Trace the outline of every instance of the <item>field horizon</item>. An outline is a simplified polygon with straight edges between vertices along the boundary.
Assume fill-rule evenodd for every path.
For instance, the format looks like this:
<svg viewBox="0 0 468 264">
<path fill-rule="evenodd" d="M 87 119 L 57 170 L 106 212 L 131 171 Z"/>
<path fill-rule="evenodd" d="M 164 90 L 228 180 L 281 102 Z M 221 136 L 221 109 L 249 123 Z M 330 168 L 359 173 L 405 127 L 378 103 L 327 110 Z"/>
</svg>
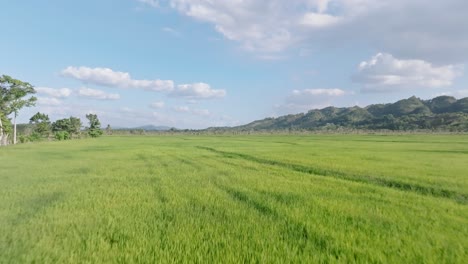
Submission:
<svg viewBox="0 0 468 264">
<path fill-rule="evenodd" d="M 464 263 L 468 257 L 468 185 L 466 169 L 468 142 L 466 135 L 313 135 L 210 135 L 106 136 L 101 138 L 16 145 L 0 149 L 0 234 L 0 263 L 51 262 L 79 263 L 86 262 L 147 262 L 170 263 L 190 262 L 320 263 Z"/>
</svg>

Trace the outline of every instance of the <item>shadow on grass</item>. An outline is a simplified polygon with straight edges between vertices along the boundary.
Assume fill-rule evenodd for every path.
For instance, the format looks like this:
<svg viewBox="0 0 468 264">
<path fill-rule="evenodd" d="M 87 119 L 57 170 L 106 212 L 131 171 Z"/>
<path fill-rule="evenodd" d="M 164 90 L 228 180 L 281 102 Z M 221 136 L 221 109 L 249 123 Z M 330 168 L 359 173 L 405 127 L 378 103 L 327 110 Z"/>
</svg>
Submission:
<svg viewBox="0 0 468 264">
<path fill-rule="evenodd" d="M 351 181 L 371 184 L 400 190 L 407 191 L 429 196 L 447 198 L 462 204 L 468 204 L 468 195 L 459 193 L 449 190 L 413 184 L 387 179 L 380 178 L 372 176 L 351 174 L 340 171 L 304 166 L 305 165 L 294 164 L 278 161 L 265 159 L 245 154 L 239 153 L 222 151 L 207 147 L 197 146 L 197 148 L 206 150 L 217 154 L 227 158 L 242 159 L 261 164 L 281 167 L 298 172 L 321 176 L 326 176 Z"/>
</svg>

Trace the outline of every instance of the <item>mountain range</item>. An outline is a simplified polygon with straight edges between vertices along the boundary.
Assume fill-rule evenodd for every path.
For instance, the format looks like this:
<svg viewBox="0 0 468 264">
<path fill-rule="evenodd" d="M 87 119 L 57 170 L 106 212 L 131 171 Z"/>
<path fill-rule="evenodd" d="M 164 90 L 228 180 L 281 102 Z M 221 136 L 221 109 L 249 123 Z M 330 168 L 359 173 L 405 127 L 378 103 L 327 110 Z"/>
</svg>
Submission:
<svg viewBox="0 0 468 264">
<path fill-rule="evenodd" d="M 332 106 L 321 109 L 310 110 L 306 113 L 292 114 L 273 118 L 273 117 L 255 121 L 248 124 L 235 127 L 226 127 L 208 128 L 207 131 L 260 131 L 283 130 L 315 130 L 319 131 L 324 130 L 354 129 L 375 130 L 394 130 L 398 131 L 419 130 L 468 131 L 468 98 L 459 99 L 449 96 L 441 96 L 428 100 L 422 100 L 414 96 L 394 103 L 384 104 L 375 104 L 364 107 L 359 106 L 338 108 Z"/>
</svg>

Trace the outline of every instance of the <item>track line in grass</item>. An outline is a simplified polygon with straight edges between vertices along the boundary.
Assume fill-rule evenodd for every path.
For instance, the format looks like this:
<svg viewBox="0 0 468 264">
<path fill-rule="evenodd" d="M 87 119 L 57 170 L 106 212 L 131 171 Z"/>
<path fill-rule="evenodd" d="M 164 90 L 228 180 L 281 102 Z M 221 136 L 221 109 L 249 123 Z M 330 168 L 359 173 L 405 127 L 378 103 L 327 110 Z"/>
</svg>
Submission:
<svg viewBox="0 0 468 264">
<path fill-rule="evenodd" d="M 208 147 L 197 146 L 197 148 L 206 150 L 228 158 L 238 158 L 262 164 L 276 166 L 299 172 L 320 176 L 332 177 L 345 180 L 371 184 L 404 191 L 409 191 L 420 194 L 436 197 L 447 198 L 457 202 L 458 203 L 466 205 L 468 202 L 468 195 L 449 190 L 424 186 L 420 185 L 391 180 L 370 176 L 348 174 L 340 171 L 316 168 L 297 164 L 293 164 L 279 161 L 260 158 L 241 153 L 223 151 Z"/>
<path fill-rule="evenodd" d="M 53 206 L 58 203 L 64 199 L 65 193 L 63 192 L 50 192 L 52 193 L 47 193 L 39 195 L 28 200 L 23 203 L 21 207 L 23 208 L 19 214 L 11 220 L 13 225 L 18 225 L 26 222 L 33 218 L 40 213 L 48 208 Z"/>
<path fill-rule="evenodd" d="M 309 228 L 303 223 L 295 220 L 279 212 L 265 203 L 253 197 L 246 192 L 219 184 L 215 184 L 219 189 L 224 191 L 234 200 L 248 207 L 253 209 L 263 216 L 270 217 L 273 221 L 277 222 L 281 225 L 282 229 L 281 233 L 279 235 L 282 241 L 297 249 L 301 254 L 305 251 L 308 245 L 321 252 L 326 252 L 330 254 L 336 259 L 338 259 L 342 252 L 333 244 L 335 244 L 332 238 L 319 233 Z"/>
</svg>

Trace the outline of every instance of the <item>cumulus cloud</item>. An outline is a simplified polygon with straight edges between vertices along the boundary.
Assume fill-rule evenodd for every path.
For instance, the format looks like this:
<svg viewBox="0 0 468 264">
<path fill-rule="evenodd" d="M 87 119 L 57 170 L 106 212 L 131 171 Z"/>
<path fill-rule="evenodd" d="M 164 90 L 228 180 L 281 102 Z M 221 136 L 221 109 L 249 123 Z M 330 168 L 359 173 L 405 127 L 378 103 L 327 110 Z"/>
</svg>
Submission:
<svg viewBox="0 0 468 264">
<path fill-rule="evenodd" d="M 404 88 L 417 88 L 425 87 L 429 88 L 446 87 L 452 85 L 455 78 L 461 74 L 462 66 L 455 65 L 435 66 L 428 62 L 421 60 L 404 60 L 395 58 L 391 54 L 379 53 L 369 60 L 361 62 L 358 68 L 358 73 L 353 76 L 353 81 L 360 83 L 364 85 L 363 92 L 381 92 L 398 90 Z"/>
<path fill-rule="evenodd" d="M 293 96 L 301 97 L 304 96 L 324 96 L 322 95 L 329 96 L 341 96 L 347 93 L 343 90 L 335 88 L 331 89 L 311 89 L 297 90 L 293 90 L 292 95 L 293 93 Z"/>
<path fill-rule="evenodd" d="M 220 90 L 212 89 L 210 85 L 205 83 L 195 83 L 193 84 L 186 84 L 178 85 L 176 89 L 171 93 L 172 96 L 181 97 L 192 99 L 203 99 L 222 98 L 226 96 L 226 90 Z"/>
<path fill-rule="evenodd" d="M 300 39 L 300 34 L 297 34 L 298 27 L 305 25 L 315 28 L 319 28 L 332 25 L 335 21 L 334 17 L 328 14 L 323 14 L 328 10 L 329 1 L 317 0 L 298 0 L 290 1 L 276 0 L 266 1 L 258 0 L 236 1 L 185 0 L 170 0 L 170 6 L 185 15 L 201 21 L 213 24 L 215 29 L 226 38 L 240 43 L 245 49 L 253 51 L 270 52 L 280 52 L 296 42 Z M 297 21 L 296 17 L 303 17 L 303 19 Z"/>
<path fill-rule="evenodd" d="M 184 106 L 177 106 L 173 107 L 173 110 L 180 113 L 186 113 L 199 116 L 210 116 L 211 114 L 211 112 L 209 110 L 205 109 L 191 109 L 190 107 Z"/>
<path fill-rule="evenodd" d="M 62 101 L 58 99 L 55 97 L 37 97 L 37 105 L 40 106 L 58 106 L 62 105 Z"/>
<path fill-rule="evenodd" d="M 300 22 L 302 25 L 315 28 L 322 28 L 332 26 L 336 24 L 341 21 L 340 17 L 333 16 L 331 15 L 312 12 L 311 13 L 307 13 L 305 14 Z"/>
<path fill-rule="evenodd" d="M 38 94 L 40 94 L 56 98 L 64 98 L 68 97 L 72 94 L 72 90 L 68 88 L 63 88 L 57 89 L 45 87 L 36 87 L 35 90 L 36 90 Z"/>
<path fill-rule="evenodd" d="M 78 67 L 69 66 L 62 71 L 62 75 L 68 77 L 87 83 L 103 86 L 110 87 L 128 88 L 141 89 L 153 91 L 171 91 L 174 87 L 174 82 L 171 80 L 139 80 L 133 79 L 129 73 L 116 71 L 109 68 L 100 68 Z"/>
<path fill-rule="evenodd" d="M 379 50 L 384 50 L 401 58 L 415 58 L 445 64 L 464 62 L 468 59 L 468 20 L 465 16 L 468 12 L 468 1 L 460 0 L 429 1 L 425 0 L 394 0 L 390 1 L 372 0 L 269 0 L 220 1 L 204 0 L 167 0 L 159 2 L 170 7 L 182 14 L 196 20 L 211 24 L 213 28 L 227 39 L 237 42 L 246 49 L 260 53 L 262 57 L 271 58 L 263 54 L 282 52 L 296 46 L 312 48 L 333 43 L 339 46 L 341 42 L 349 46 L 353 41 L 365 44 Z"/>
<path fill-rule="evenodd" d="M 159 101 L 151 103 L 150 107 L 154 109 L 161 109 L 165 107 L 165 103 L 162 101 Z"/>
<path fill-rule="evenodd" d="M 102 100 L 116 100 L 120 99 L 120 95 L 118 94 L 107 93 L 101 90 L 98 90 L 84 87 L 79 89 L 78 94 L 79 96 L 93 99 Z"/>
<path fill-rule="evenodd" d="M 312 109 L 316 109 L 323 108 L 329 106 L 333 104 L 337 98 L 342 97 L 348 94 L 352 94 L 341 89 L 335 88 L 325 89 L 321 88 L 319 89 L 313 89 L 293 90 L 291 94 L 286 98 L 284 103 L 279 105 L 275 105 L 275 109 L 278 114 L 293 114 L 301 112 L 306 112 Z"/>
<path fill-rule="evenodd" d="M 308 42 L 308 36 L 336 26 L 342 21 L 346 21 L 372 7 L 378 5 L 376 0 L 294 0 L 290 1 L 278 0 L 265 1 L 261 0 L 231 1 L 189 0 L 167 0 L 168 5 L 182 14 L 207 23 L 213 24 L 215 30 L 228 39 L 240 43 L 242 47 L 248 50 L 262 53 L 261 58 L 282 57 L 264 54 L 281 52 L 299 43 Z"/>
</svg>

